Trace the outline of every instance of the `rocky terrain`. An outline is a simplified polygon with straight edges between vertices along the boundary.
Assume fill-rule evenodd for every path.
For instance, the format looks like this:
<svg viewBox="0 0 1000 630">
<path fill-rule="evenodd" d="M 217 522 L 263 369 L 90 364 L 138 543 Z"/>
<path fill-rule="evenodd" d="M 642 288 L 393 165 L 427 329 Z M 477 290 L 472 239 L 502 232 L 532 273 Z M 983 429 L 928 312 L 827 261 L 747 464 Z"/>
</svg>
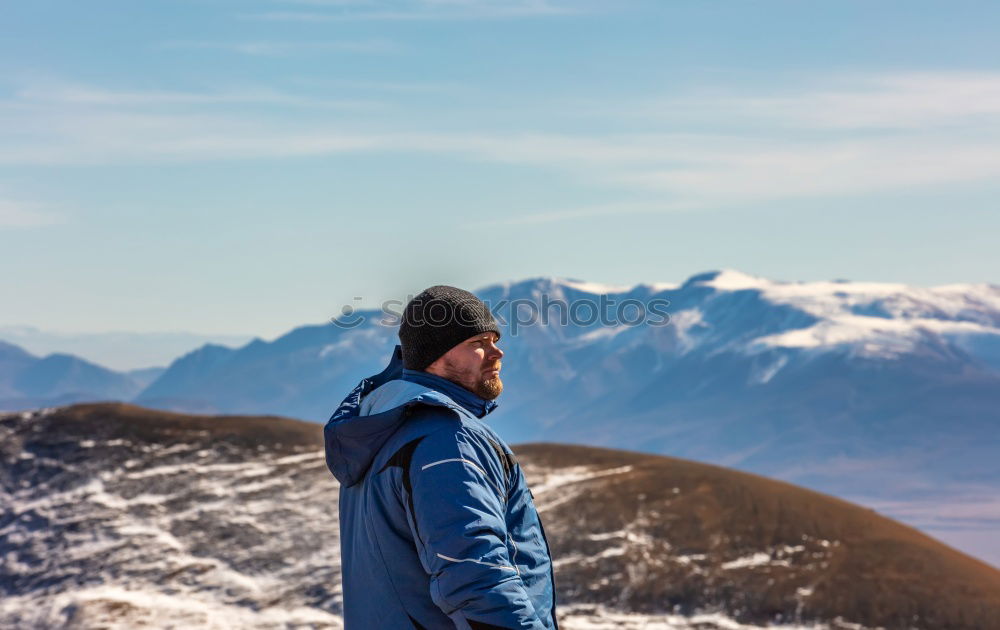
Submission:
<svg viewBox="0 0 1000 630">
<path fill-rule="evenodd" d="M 274 417 L 193 416 L 103 403 L 5 415 L 0 423 L 0 628 L 339 628 L 341 606 L 335 481 L 325 468 L 318 425 Z M 584 447 L 532 443 L 516 449 L 538 502 L 553 549 L 561 617 L 565 629 L 745 629 L 773 623 L 792 628 L 853 628 L 986 630 L 1000 626 L 1000 571 L 867 509 L 767 478 L 672 458 Z"/>
<path fill-rule="evenodd" d="M 476 292 L 507 322 L 503 339 L 505 392 L 491 422 L 508 442 L 560 442 L 619 448 L 692 459 L 780 479 L 872 507 L 1000 567 L 1000 506 L 994 499 L 1000 492 L 997 429 L 1000 417 L 1000 285 L 970 284 L 924 287 L 858 281 L 784 282 L 724 269 L 697 274 L 678 284 L 655 283 L 621 287 L 558 278 L 536 278 L 487 286 Z M 237 348 L 208 344 L 174 360 L 163 372 L 115 373 L 63 354 L 39 358 L 0 342 L 0 409 L 11 410 L 115 399 L 182 413 L 272 414 L 324 422 L 335 405 L 361 378 L 381 371 L 397 341 L 393 318 L 378 310 L 360 310 L 340 319 L 357 325 L 339 327 L 331 323 L 298 327 L 271 341 L 256 339 Z M 638 319 L 634 310 L 618 308 L 628 302 L 665 308 L 669 322 L 657 314 Z M 608 321 L 592 321 L 603 300 Z"/>
</svg>

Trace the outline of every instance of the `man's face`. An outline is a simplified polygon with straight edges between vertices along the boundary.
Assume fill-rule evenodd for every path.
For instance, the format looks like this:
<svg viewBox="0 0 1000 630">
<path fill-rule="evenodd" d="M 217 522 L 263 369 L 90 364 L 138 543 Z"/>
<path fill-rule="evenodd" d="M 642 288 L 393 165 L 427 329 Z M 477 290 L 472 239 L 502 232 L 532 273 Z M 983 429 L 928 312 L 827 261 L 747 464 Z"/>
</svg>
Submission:
<svg viewBox="0 0 1000 630">
<path fill-rule="evenodd" d="M 499 376 L 501 365 L 500 359 L 505 354 L 495 345 L 499 338 L 493 331 L 475 335 L 456 345 L 426 368 L 426 372 L 440 376 L 461 385 L 485 400 L 492 400 L 498 397 L 503 389 L 503 384 Z"/>
</svg>

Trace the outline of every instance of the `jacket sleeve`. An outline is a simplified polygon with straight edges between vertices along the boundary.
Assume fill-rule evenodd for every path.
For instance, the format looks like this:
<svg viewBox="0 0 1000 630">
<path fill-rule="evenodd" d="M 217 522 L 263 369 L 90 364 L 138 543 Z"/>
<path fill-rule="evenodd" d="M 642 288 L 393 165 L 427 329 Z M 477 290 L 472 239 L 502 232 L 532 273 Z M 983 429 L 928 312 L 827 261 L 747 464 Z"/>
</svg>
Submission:
<svg viewBox="0 0 1000 630">
<path fill-rule="evenodd" d="M 424 437 L 415 448 L 409 469 L 409 482 L 403 489 L 409 524 L 424 568 L 430 576 L 431 599 L 451 619 L 459 630 L 546 630 L 548 626 L 540 621 L 525 590 L 517 568 L 511 557 L 517 550 L 508 534 L 505 516 L 507 482 L 497 455 L 489 445 L 476 436 L 469 435 L 457 420 L 453 429 L 439 430 Z"/>
</svg>

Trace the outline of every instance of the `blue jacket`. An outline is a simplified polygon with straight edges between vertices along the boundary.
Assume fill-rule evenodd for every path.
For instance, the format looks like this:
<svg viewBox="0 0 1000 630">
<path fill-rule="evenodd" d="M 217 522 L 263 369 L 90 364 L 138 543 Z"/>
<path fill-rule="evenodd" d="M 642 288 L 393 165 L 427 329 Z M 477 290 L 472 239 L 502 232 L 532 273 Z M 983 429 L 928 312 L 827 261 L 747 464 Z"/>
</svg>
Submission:
<svg viewBox="0 0 1000 630">
<path fill-rule="evenodd" d="M 397 344 L 391 363 L 382 373 L 362 380 L 340 405 L 325 426 L 326 459 L 330 470 L 340 482 L 340 535 L 345 629 L 350 630 L 475 630 L 556 630 L 552 566 L 543 528 L 519 465 L 509 447 L 480 419 L 497 407 L 448 380 L 427 373 L 402 369 L 401 350 Z"/>
</svg>

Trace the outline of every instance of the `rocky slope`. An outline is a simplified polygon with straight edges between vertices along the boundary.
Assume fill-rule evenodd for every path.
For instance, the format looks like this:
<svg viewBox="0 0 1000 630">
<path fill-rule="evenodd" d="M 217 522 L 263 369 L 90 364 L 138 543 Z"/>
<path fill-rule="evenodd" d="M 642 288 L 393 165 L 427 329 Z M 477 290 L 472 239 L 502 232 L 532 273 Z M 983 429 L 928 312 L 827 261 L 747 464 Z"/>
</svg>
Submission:
<svg viewBox="0 0 1000 630">
<path fill-rule="evenodd" d="M 341 604 L 336 505 L 337 485 L 324 466 L 318 425 L 273 417 L 190 416 L 105 403 L 9 415 L 0 419 L 0 628 L 164 628 L 168 627 L 339 628 Z M 592 448 L 534 444 L 515 449 L 533 487 L 553 548 L 564 628 L 749 628 L 775 621 L 797 627 L 984 630 L 1000 620 L 1000 572 L 907 527 L 843 501 L 761 477 L 677 459 Z"/>
<path fill-rule="evenodd" d="M 994 533 L 1000 528 L 1000 509 L 991 498 L 1000 493 L 1000 459 L 996 458 L 1000 403 L 1000 286 L 968 284 L 927 288 L 871 282 L 778 282 L 730 270 L 698 274 L 677 285 L 606 286 L 563 279 L 540 278 L 486 287 L 478 292 L 508 323 L 503 340 L 505 392 L 492 422 L 510 442 L 553 441 L 620 448 L 690 458 L 777 478 L 877 508 L 1000 565 L 1000 549 Z M 321 421 L 360 378 L 380 371 L 396 341 L 394 327 L 377 312 L 358 312 L 350 320 L 368 319 L 349 330 L 330 325 L 300 327 L 271 342 L 256 341 L 236 350 L 209 345 L 178 360 L 137 399 L 143 405 L 199 413 L 271 413 Z M 587 319 L 603 298 L 615 319 L 624 300 L 668 300 L 669 325 L 605 326 Z M 525 325 L 532 312 L 550 314 L 546 325 Z"/>
</svg>

